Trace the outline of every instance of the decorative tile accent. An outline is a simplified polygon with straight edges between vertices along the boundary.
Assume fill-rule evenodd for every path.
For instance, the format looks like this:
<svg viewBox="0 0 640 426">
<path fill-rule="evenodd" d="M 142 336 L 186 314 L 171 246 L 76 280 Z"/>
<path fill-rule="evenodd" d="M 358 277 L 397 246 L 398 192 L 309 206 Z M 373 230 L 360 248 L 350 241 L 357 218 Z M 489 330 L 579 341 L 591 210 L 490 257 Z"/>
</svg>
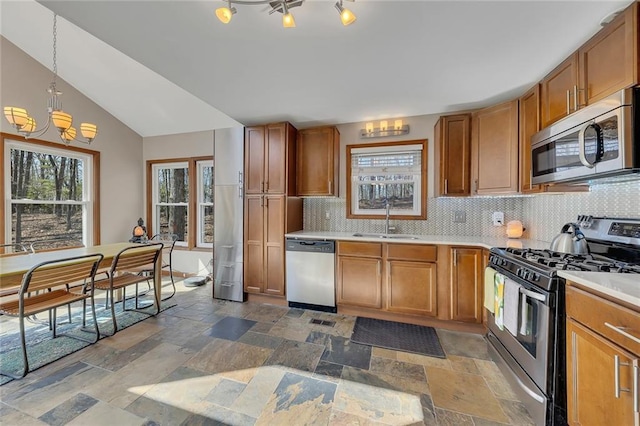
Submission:
<svg viewBox="0 0 640 426">
<path fill-rule="evenodd" d="M 545 195 L 502 197 L 429 198 L 427 204 L 427 220 L 391 220 L 390 224 L 397 227 L 397 233 L 424 235 L 452 235 L 502 237 L 505 233 L 505 227 L 493 227 L 491 220 L 492 211 L 501 211 L 505 213 L 505 222 L 512 220 L 521 220 L 525 226 L 526 230 L 523 237 L 545 241 L 550 241 L 557 234 L 564 223 L 575 220 L 578 214 L 603 215 L 614 217 L 640 217 L 640 180 L 632 182 L 592 185 L 590 192 Z M 384 220 L 370 219 L 346 219 L 347 202 L 345 198 L 304 198 L 304 229 L 311 231 L 348 232 L 382 232 L 384 228 Z M 459 210 L 466 212 L 466 223 L 453 223 L 454 212 Z"/>
<path fill-rule="evenodd" d="M 541 195 L 524 200 L 524 211 L 523 222 L 528 229 L 530 238 L 545 241 L 550 241 L 558 234 L 565 223 L 575 221 L 579 214 L 626 218 L 640 218 L 640 181 L 597 185 L 592 185 L 589 193 L 568 193 L 557 195 Z"/>
</svg>

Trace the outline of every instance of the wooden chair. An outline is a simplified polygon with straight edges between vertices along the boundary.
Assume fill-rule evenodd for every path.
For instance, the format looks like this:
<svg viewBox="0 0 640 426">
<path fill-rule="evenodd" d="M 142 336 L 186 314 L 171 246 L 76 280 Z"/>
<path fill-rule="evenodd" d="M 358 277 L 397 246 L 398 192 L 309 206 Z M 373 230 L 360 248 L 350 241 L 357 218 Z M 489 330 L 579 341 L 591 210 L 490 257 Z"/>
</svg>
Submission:
<svg viewBox="0 0 640 426">
<path fill-rule="evenodd" d="M 102 253 L 93 255 L 79 256 L 44 262 L 34 266 L 24 274 L 18 294 L 18 299 L 0 302 L 0 312 L 9 316 L 19 317 L 23 363 L 23 372 L 18 375 L 2 371 L 2 374 L 15 378 L 20 378 L 25 376 L 29 370 L 29 365 L 27 356 L 24 320 L 28 316 L 47 311 L 52 313 L 52 332 L 53 338 L 57 338 L 56 323 L 56 308 L 64 306 L 70 306 L 73 302 L 83 301 L 83 328 L 86 324 L 86 300 L 90 300 L 93 318 L 95 339 L 89 340 L 82 337 L 66 334 L 66 336 L 92 343 L 98 341 L 99 333 L 95 310 L 94 295 L 94 279 L 97 268 L 103 258 Z M 81 288 L 67 289 L 67 283 L 81 281 L 85 283 Z"/>
<path fill-rule="evenodd" d="M 0 257 L 19 255 L 22 255 L 31 253 L 25 245 L 21 243 L 11 243 L 7 244 L 0 244 Z"/>
<path fill-rule="evenodd" d="M 159 242 L 163 244 L 161 269 L 168 269 L 170 277 L 172 289 L 171 295 L 161 298 L 161 302 L 167 300 L 174 296 L 176 292 L 176 289 L 172 265 L 172 253 L 178 238 L 178 234 L 166 233 L 157 233 L 148 242 L 154 243 Z M 135 270 L 138 274 L 149 277 L 154 277 L 154 265 L 146 265 Z"/>
<path fill-rule="evenodd" d="M 122 250 L 115 256 L 108 274 L 108 278 L 95 281 L 95 288 L 107 292 L 107 296 L 110 302 L 110 306 L 114 330 L 114 334 L 118 331 L 115 312 L 115 304 L 114 291 L 118 290 L 122 290 L 122 301 L 123 311 L 125 310 L 126 298 L 126 287 L 149 281 L 151 277 L 144 276 L 132 271 L 147 265 L 156 265 L 163 247 L 163 243 L 156 243 L 143 246 L 136 246 L 128 247 Z M 160 300 L 155 289 L 155 283 L 153 287 L 156 311 L 151 313 L 136 309 L 132 310 L 149 315 L 156 315 L 159 311 Z M 138 309 L 138 295 L 136 291 L 135 300 L 135 305 Z"/>
</svg>

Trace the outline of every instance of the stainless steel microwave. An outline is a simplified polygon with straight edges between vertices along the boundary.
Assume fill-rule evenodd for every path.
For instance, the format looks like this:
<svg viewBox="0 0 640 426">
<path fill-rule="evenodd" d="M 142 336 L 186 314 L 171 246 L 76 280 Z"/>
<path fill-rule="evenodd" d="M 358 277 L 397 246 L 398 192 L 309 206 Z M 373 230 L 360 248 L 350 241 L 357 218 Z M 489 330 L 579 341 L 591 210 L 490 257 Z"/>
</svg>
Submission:
<svg viewBox="0 0 640 426">
<path fill-rule="evenodd" d="M 627 177 L 640 179 L 640 87 L 635 87 L 622 90 L 600 101 L 581 109 L 535 134 L 532 138 L 532 184 L 568 182 L 588 182 L 598 179 Z"/>
</svg>

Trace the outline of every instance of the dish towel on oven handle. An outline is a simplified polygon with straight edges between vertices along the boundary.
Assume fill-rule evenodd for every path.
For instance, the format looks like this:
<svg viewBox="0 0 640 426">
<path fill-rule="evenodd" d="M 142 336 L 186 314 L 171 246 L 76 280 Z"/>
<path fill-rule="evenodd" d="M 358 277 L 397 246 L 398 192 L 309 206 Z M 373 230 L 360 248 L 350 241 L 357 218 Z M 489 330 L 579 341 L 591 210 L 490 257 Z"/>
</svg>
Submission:
<svg viewBox="0 0 640 426">
<path fill-rule="evenodd" d="M 484 306 L 489 312 L 494 313 L 495 311 L 495 287 L 494 283 L 496 271 L 490 267 L 485 267 L 484 284 Z"/>
<path fill-rule="evenodd" d="M 520 288 L 521 286 L 514 281 L 508 278 L 505 278 L 504 289 L 504 303 L 503 322 L 504 326 L 513 336 L 517 336 L 518 332 L 518 328 L 520 295 Z"/>
<path fill-rule="evenodd" d="M 504 287 L 505 277 L 500 273 L 496 272 L 494 276 L 494 306 L 495 324 L 500 330 L 504 330 L 503 320 L 504 300 Z"/>
</svg>

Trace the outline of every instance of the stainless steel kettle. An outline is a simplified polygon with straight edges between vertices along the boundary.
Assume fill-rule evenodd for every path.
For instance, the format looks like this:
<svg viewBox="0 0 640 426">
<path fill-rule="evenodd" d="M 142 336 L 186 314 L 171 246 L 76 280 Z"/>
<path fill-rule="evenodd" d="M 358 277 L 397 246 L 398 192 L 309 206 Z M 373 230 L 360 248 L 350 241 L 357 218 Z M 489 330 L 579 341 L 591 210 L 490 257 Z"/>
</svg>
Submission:
<svg viewBox="0 0 640 426">
<path fill-rule="evenodd" d="M 589 252 L 587 241 L 584 235 L 577 224 L 573 223 L 567 223 L 562 227 L 561 232 L 552 240 L 550 248 L 551 251 L 574 254 L 588 254 Z"/>
</svg>

